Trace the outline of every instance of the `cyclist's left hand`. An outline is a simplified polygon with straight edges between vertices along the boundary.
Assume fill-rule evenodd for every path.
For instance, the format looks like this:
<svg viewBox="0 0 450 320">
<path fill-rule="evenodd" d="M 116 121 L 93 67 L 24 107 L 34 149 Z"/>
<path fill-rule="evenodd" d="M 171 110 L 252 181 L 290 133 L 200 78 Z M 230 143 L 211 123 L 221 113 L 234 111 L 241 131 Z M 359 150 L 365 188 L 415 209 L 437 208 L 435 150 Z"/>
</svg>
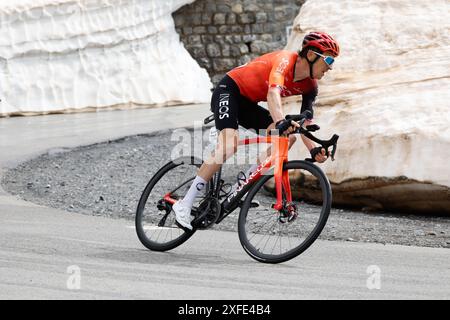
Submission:
<svg viewBox="0 0 450 320">
<path fill-rule="evenodd" d="M 327 158 L 326 152 L 324 148 L 321 148 L 321 151 L 315 156 L 315 160 L 320 163 L 322 163 L 326 161 L 328 157 Z"/>
<path fill-rule="evenodd" d="M 311 155 L 311 159 L 312 158 L 319 163 L 322 163 L 326 161 L 328 157 L 327 158 L 327 153 L 325 149 L 320 147 L 316 147 L 310 150 Z"/>
</svg>

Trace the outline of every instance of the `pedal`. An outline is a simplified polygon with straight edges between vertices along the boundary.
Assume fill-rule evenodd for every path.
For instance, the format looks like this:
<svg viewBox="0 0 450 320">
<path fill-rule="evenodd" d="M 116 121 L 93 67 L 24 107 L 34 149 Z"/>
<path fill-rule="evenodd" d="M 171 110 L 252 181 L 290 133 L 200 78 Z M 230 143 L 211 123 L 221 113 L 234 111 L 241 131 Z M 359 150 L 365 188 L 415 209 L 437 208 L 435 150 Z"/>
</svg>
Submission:
<svg viewBox="0 0 450 320">
<path fill-rule="evenodd" d="M 250 208 L 256 208 L 260 206 L 260 202 L 257 200 L 252 200 L 251 205 L 250 203 Z"/>
<path fill-rule="evenodd" d="M 251 205 L 250 203 L 250 208 L 256 208 L 260 206 L 260 202 L 257 200 L 252 200 Z M 243 200 L 239 200 L 239 202 L 238 206 L 241 207 L 242 207 L 242 206 L 244 202 Z"/>
</svg>

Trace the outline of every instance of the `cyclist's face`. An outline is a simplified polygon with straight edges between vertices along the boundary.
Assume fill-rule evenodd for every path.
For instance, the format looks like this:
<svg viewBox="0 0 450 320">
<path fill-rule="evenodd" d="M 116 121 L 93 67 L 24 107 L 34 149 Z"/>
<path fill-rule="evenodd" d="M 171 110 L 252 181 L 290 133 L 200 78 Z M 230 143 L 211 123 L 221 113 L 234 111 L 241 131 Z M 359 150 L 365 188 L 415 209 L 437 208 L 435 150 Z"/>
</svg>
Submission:
<svg viewBox="0 0 450 320">
<path fill-rule="evenodd" d="M 330 68 L 325 62 L 323 58 L 319 58 L 317 62 L 314 64 L 313 71 L 313 77 L 316 79 L 320 80 L 325 74 L 327 72 L 332 69 L 330 69 Z M 332 54 L 328 52 L 324 52 L 323 55 L 326 56 L 333 56 Z"/>
</svg>

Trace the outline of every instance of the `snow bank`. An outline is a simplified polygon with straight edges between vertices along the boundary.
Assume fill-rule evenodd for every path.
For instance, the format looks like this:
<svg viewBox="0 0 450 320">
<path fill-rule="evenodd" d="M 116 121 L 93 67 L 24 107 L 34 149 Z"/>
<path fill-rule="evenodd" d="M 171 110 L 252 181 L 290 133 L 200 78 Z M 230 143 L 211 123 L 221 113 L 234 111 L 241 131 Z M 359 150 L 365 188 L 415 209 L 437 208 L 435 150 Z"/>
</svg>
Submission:
<svg viewBox="0 0 450 320">
<path fill-rule="evenodd" d="M 357 0 L 307 0 L 294 24 L 294 31 L 286 48 L 293 50 L 298 49 L 305 33 L 314 30 L 321 30 L 334 35 L 341 45 L 341 56 L 337 59 L 335 69 L 328 73 L 320 83 L 319 96 L 315 115 L 316 121 L 322 128 L 317 136 L 328 137 L 337 132 L 340 136 L 336 161 L 322 165 L 334 185 L 334 203 L 362 205 L 378 208 L 441 212 L 450 213 L 450 170 L 448 165 L 450 157 L 450 2 L 443 0 L 432 1 L 386 0 L 361 1 Z M 307 157 L 305 151 L 295 150 L 293 156 L 299 158 Z M 286 112 L 298 111 L 298 105 L 290 104 Z"/>
<path fill-rule="evenodd" d="M 55 112 L 87 108 L 98 108 L 115 106 L 156 105 L 208 102 L 212 85 L 206 71 L 196 63 L 182 45 L 176 32 L 171 14 L 183 5 L 193 2 L 193 0 L 173 0 L 159 1 L 137 0 L 2 0 L 0 6 L 0 115 Z"/>
</svg>

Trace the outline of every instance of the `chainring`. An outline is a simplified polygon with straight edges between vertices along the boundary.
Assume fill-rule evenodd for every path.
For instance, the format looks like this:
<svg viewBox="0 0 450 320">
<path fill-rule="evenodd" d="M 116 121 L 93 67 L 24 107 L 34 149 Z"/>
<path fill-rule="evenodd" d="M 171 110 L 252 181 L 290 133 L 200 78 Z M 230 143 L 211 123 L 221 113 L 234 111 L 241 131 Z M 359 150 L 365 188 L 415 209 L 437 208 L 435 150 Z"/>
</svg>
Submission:
<svg viewBox="0 0 450 320">
<path fill-rule="evenodd" d="M 217 221 L 220 215 L 221 211 L 221 207 L 220 203 L 218 199 L 213 197 L 208 197 L 203 200 L 200 204 L 196 211 L 197 211 L 196 218 L 192 221 L 192 225 L 199 229 L 207 229 Z"/>
</svg>

